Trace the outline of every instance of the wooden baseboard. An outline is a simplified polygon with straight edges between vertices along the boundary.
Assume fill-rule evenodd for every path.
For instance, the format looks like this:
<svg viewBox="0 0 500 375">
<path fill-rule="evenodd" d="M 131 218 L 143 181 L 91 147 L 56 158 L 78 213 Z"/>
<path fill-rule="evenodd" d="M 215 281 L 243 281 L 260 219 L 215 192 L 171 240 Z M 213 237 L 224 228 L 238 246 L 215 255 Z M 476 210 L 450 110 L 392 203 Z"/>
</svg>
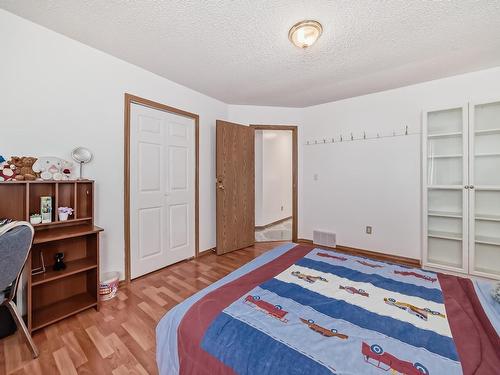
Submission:
<svg viewBox="0 0 500 375">
<path fill-rule="evenodd" d="M 198 257 L 197 255 L 198 258 L 204 256 L 211 254 L 216 252 L 216 249 L 215 248 L 212 248 L 199 252 Z"/>
<path fill-rule="evenodd" d="M 372 258 L 377 260 L 389 262 L 394 263 L 402 264 L 414 267 L 421 268 L 420 260 L 416 259 L 410 258 L 394 255 L 368 250 L 355 248 L 346 246 L 338 245 L 334 248 L 325 246 L 316 245 L 317 247 L 329 250 L 332 250 L 345 253 L 350 255 L 354 255 Z M 297 242 L 307 244 L 313 244 L 313 241 L 308 239 L 298 239 Z"/>
<path fill-rule="evenodd" d="M 293 241 L 289 240 L 267 240 L 265 241 L 255 241 L 255 244 L 259 244 L 274 243 L 283 243 L 283 244 L 287 243 L 291 243 Z"/>
<path fill-rule="evenodd" d="M 292 219 L 292 216 L 290 216 L 270 223 L 263 226 L 255 226 L 255 229 L 258 230 L 263 230 L 275 225 L 277 225 L 286 221 Z"/>
<path fill-rule="evenodd" d="M 193 257 L 183 260 L 179 262 L 178 263 L 190 260 L 197 258 L 214 253 L 215 253 L 215 248 L 212 248 L 199 252 L 197 257 Z M 119 287 L 127 286 L 129 283 L 125 280 L 120 280 L 119 283 Z M 152 272 L 139 277 L 139 278 L 142 277 L 149 275 L 152 273 L 161 271 L 165 268 L 170 266 L 171 265 L 167 266 L 158 270 L 152 271 Z"/>
</svg>

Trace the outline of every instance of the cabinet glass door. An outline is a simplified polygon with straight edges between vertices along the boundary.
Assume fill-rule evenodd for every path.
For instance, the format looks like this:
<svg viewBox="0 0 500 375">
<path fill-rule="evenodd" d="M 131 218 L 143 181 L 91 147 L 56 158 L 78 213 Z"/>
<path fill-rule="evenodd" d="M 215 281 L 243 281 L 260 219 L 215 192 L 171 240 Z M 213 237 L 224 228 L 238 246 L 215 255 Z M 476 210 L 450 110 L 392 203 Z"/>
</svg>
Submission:
<svg viewBox="0 0 500 375">
<path fill-rule="evenodd" d="M 469 146 L 470 166 L 470 217 L 470 272 L 477 275 L 500 278 L 500 101 L 490 103 L 478 104 L 471 104 L 471 126 Z"/>
<path fill-rule="evenodd" d="M 424 222 L 426 249 L 424 262 L 428 265 L 463 272 L 467 271 L 467 255 L 465 251 L 467 243 L 467 214 L 467 196 L 464 188 L 467 175 L 466 155 L 467 149 L 467 107 L 459 107 L 444 110 L 432 111 L 424 113 L 424 132 L 425 154 L 423 163 L 425 172 L 424 183 L 424 197 L 427 207 Z"/>
</svg>

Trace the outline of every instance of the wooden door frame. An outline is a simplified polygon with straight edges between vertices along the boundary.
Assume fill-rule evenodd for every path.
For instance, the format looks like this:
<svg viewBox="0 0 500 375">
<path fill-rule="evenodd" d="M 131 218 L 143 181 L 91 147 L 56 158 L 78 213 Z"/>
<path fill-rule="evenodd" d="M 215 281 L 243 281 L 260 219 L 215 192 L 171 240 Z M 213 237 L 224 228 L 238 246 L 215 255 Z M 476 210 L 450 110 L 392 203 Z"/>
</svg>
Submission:
<svg viewBox="0 0 500 375">
<path fill-rule="evenodd" d="M 267 130 L 292 131 L 292 242 L 297 242 L 298 238 L 298 131 L 298 127 L 294 125 L 269 125 L 255 124 L 249 126 L 254 129 L 254 135 L 256 130 Z"/>
<path fill-rule="evenodd" d="M 131 278 L 131 272 L 130 219 L 130 119 L 131 104 L 136 104 L 190 118 L 194 120 L 195 126 L 195 257 L 199 257 L 199 115 L 140 97 L 125 92 L 124 99 L 124 234 L 125 268 L 125 282 L 130 284 Z"/>
</svg>

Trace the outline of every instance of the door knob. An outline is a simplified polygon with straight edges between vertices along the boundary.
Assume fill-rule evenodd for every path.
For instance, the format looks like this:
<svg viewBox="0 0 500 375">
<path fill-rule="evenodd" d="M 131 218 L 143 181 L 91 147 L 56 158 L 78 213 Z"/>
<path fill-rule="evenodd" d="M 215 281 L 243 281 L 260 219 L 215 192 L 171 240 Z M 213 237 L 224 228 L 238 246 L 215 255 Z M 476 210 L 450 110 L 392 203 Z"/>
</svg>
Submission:
<svg viewBox="0 0 500 375">
<path fill-rule="evenodd" d="M 469 187 L 470 189 L 474 189 L 474 185 L 470 185 Z"/>
<path fill-rule="evenodd" d="M 469 189 L 469 186 L 467 185 L 463 187 L 466 189 Z"/>
</svg>

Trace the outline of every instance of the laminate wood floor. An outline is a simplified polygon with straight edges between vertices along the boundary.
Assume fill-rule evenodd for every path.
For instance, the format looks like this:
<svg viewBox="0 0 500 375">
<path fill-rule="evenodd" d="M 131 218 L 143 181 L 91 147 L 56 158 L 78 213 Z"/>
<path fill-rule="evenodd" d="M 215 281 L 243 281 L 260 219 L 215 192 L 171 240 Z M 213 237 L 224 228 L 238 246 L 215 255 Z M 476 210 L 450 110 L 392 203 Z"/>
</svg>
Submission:
<svg viewBox="0 0 500 375">
<path fill-rule="evenodd" d="M 75 374 L 156 374 L 155 345 L 155 327 L 162 316 L 175 305 L 263 253 L 279 245 L 279 243 L 259 243 L 254 246 L 220 256 L 209 254 L 196 259 L 179 263 L 133 281 L 129 286 L 122 287 L 114 299 L 103 303 L 99 312 L 91 309 L 35 332 L 33 338 L 40 351 L 40 357 L 33 360 L 27 347 L 18 333 L 0 341 L 0 374 L 30 375 Z"/>
</svg>

